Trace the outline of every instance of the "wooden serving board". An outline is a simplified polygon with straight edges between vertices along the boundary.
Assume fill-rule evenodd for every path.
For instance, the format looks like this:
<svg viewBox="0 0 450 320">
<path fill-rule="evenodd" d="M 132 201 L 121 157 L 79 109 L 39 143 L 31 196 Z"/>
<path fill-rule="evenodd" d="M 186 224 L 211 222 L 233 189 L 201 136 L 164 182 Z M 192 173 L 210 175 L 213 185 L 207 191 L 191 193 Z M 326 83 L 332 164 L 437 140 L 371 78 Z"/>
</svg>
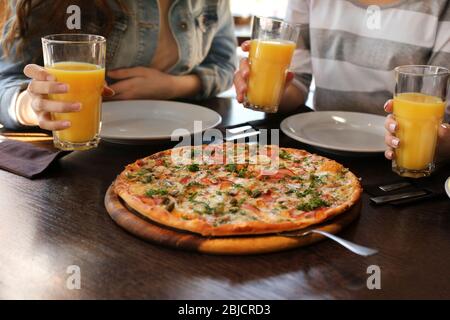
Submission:
<svg viewBox="0 0 450 320">
<path fill-rule="evenodd" d="M 317 234 L 311 234 L 306 236 L 295 238 L 274 234 L 270 235 L 221 237 L 208 238 L 190 232 L 186 232 L 163 226 L 149 220 L 125 205 L 121 198 L 116 195 L 111 185 L 108 190 L 105 196 L 105 205 L 108 213 L 113 220 L 120 226 L 130 233 L 142 239 L 158 244 L 179 249 L 217 255 L 247 255 L 268 253 L 286 250 L 309 245 L 324 239 L 324 236 Z M 348 211 L 320 225 L 313 226 L 313 228 L 335 234 L 339 232 L 359 216 L 361 207 L 361 202 L 359 202 Z"/>
</svg>

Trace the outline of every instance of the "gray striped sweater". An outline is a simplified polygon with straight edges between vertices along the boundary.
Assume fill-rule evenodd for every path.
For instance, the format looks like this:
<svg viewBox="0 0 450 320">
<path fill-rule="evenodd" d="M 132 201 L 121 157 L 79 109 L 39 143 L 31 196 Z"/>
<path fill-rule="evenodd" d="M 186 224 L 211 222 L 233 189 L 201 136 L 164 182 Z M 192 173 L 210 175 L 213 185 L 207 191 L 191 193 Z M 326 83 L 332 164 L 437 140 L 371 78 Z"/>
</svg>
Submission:
<svg viewBox="0 0 450 320">
<path fill-rule="evenodd" d="M 317 85 L 314 97 L 314 108 L 320 111 L 331 110 L 354 111 L 378 114 L 384 114 L 383 104 L 392 97 L 394 88 L 394 68 L 401 65 L 419 64 L 443 66 L 450 69 L 450 0 L 400 0 L 390 5 L 378 6 L 363 5 L 356 0 L 290 0 L 287 12 L 287 20 L 302 24 L 301 35 L 291 68 L 296 74 L 294 84 L 307 94 L 313 76 Z"/>
</svg>

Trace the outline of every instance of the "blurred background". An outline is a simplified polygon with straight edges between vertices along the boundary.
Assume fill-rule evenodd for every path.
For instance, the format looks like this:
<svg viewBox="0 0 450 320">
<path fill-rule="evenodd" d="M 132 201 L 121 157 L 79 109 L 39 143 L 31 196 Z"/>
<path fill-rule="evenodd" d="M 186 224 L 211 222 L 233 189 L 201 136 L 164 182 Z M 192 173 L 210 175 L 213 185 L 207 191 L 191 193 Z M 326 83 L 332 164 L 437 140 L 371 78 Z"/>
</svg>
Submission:
<svg viewBox="0 0 450 320">
<path fill-rule="evenodd" d="M 251 16 L 256 15 L 280 18 L 284 18 L 288 2 L 288 0 L 279 0 L 275 1 L 271 0 L 230 0 L 232 15 L 233 13 L 236 29 L 236 35 L 240 43 L 250 37 L 251 31 Z"/>
</svg>

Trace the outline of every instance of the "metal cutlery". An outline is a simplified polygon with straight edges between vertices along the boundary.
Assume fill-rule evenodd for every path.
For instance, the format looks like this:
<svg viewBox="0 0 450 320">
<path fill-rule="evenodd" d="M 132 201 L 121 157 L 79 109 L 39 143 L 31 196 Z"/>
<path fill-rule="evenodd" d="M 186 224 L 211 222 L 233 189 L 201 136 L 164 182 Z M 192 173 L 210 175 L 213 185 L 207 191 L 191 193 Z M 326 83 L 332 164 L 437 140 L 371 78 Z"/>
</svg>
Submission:
<svg viewBox="0 0 450 320">
<path fill-rule="evenodd" d="M 385 192 L 390 192 L 413 186 L 411 182 L 409 182 L 405 181 L 405 182 L 396 183 L 392 184 L 379 186 L 379 190 L 380 189 Z"/>
<path fill-rule="evenodd" d="M 362 246 L 341 238 L 337 236 L 327 232 L 313 229 L 314 230 L 309 230 L 305 232 L 293 232 L 281 233 L 280 236 L 291 237 L 296 237 L 294 238 L 303 237 L 309 235 L 313 233 L 319 234 L 324 236 L 338 243 L 350 251 L 358 255 L 366 257 L 376 254 L 378 250 Z"/>
<path fill-rule="evenodd" d="M 231 142 L 236 140 L 243 139 L 250 137 L 257 136 L 261 134 L 261 132 L 259 131 L 254 130 L 250 125 L 245 125 L 243 126 L 225 130 L 225 137 L 222 139 L 217 139 L 212 143 L 216 144 L 220 144 L 226 142 Z"/>
<path fill-rule="evenodd" d="M 239 134 L 229 136 L 227 135 L 224 140 L 228 142 L 236 140 L 243 139 L 250 137 L 256 136 L 260 134 L 260 131 L 249 131 L 251 132 L 246 132 Z"/>
<path fill-rule="evenodd" d="M 238 134 L 246 131 L 249 130 L 253 129 L 250 125 L 247 125 L 239 127 L 235 128 L 225 130 L 229 133 L 235 135 L 233 134 Z"/>
<path fill-rule="evenodd" d="M 374 197 L 369 200 L 378 205 L 386 204 L 392 202 L 400 200 L 412 199 L 415 198 L 428 195 L 430 193 L 425 190 L 418 190 L 420 191 L 416 191 L 403 193 L 393 195 Z"/>
</svg>

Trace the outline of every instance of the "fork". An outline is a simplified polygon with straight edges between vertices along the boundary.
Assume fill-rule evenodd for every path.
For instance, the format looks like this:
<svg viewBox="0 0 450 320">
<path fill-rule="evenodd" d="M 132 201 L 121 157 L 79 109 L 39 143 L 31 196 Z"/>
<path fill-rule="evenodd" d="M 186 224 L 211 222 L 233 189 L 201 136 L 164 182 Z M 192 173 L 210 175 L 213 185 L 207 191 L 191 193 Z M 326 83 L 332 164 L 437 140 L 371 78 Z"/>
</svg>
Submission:
<svg viewBox="0 0 450 320">
<path fill-rule="evenodd" d="M 378 250 L 362 246 L 341 238 L 337 236 L 327 232 L 313 229 L 305 232 L 301 232 L 297 233 L 296 232 L 284 233 L 278 234 L 281 236 L 297 238 L 306 236 L 314 233 L 322 235 L 332 240 L 333 240 L 352 252 L 358 255 L 366 257 L 376 254 Z"/>
</svg>

